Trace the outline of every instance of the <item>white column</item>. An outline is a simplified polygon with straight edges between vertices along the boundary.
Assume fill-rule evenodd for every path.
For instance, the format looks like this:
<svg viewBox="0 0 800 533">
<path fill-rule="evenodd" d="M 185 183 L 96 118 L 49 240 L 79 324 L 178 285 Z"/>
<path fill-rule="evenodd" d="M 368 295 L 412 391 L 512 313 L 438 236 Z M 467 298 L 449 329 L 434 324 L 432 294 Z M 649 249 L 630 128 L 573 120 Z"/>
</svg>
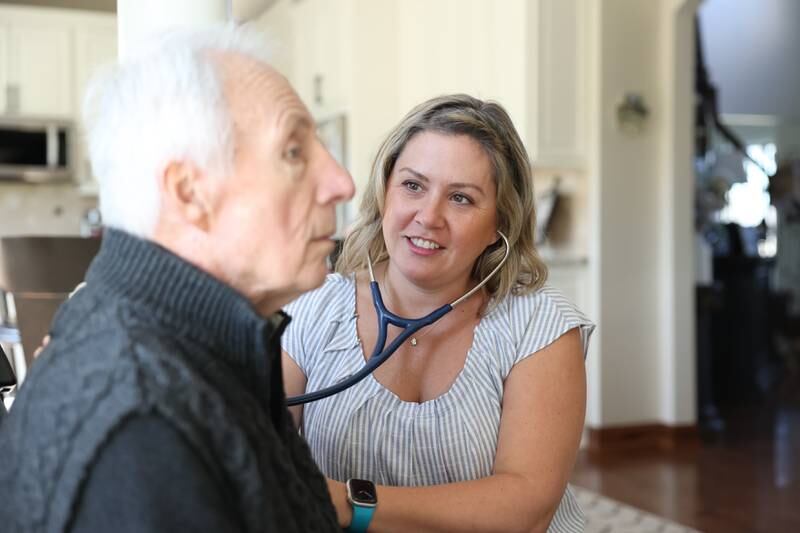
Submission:
<svg viewBox="0 0 800 533">
<path fill-rule="evenodd" d="M 136 45 L 150 34 L 172 27 L 200 26 L 228 21 L 230 0 L 117 0 L 118 50 L 118 57 L 120 61 L 130 56 Z"/>
</svg>

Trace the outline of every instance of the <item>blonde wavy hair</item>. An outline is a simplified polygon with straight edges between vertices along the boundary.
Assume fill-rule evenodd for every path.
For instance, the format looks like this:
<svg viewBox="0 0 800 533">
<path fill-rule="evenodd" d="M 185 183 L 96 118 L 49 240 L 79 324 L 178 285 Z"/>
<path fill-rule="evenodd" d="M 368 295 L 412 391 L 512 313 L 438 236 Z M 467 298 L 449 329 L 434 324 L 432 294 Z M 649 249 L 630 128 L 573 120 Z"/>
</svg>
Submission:
<svg viewBox="0 0 800 533">
<path fill-rule="evenodd" d="M 535 205 L 531 170 L 527 152 L 509 116 L 502 106 L 494 102 L 481 100 L 464 94 L 455 94 L 433 98 L 412 109 L 394 129 L 380 147 L 373 163 L 369 181 L 362 199 L 359 215 L 352 230 L 347 235 L 335 267 L 337 273 L 348 274 L 366 269 L 368 252 L 374 264 L 389 258 L 382 233 L 382 221 L 387 182 L 400 155 L 411 138 L 425 130 L 450 135 L 468 135 L 483 148 L 491 161 L 496 187 L 498 230 L 506 235 L 510 244 L 510 252 L 506 264 L 485 286 L 493 304 L 512 294 L 522 294 L 536 290 L 544 284 L 547 276 L 547 267 L 541 259 L 534 245 L 535 218 Z M 472 271 L 473 279 L 484 279 L 504 256 L 504 245 L 499 237 L 497 242 L 487 248 L 477 259 Z"/>
</svg>

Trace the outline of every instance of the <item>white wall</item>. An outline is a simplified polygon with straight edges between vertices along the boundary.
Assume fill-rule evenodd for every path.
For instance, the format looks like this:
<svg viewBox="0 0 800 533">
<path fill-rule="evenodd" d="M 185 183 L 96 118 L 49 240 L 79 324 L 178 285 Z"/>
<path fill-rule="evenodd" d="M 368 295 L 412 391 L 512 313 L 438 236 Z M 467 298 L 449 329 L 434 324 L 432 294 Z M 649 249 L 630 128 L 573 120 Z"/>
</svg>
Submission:
<svg viewBox="0 0 800 533">
<path fill-rule="evenodd" d="M 800 71 L 797 67 L 797 58 L 800 53 L 800 34 L 797 30 L 800 19 L 800 3 L 796 0 L 705 0 L 699 10 L 706 63 L 711 80 L 718 88 L 720 109 L 722 113 L 764 114 L 800 119 Z"/>
<path fill-rule="evenodd" d="M 659 354 L 659 314 L 658 243 L 654 236 L 658 234 L 658 145 L 662 139 L 660 130 L 662 98 L 658 74 L 659 40 L 662 27 L 660 14 L 651 2 L 645 3 L 634 0 L 608 0 L 603 2 L 599 15 L 599 118 L 597 171 L 599 203 L 596 239 L 600 246 L 598 261 L 599 315 L 600 326 L 595 339 L 601 360 L 599 419 L 590 422 L 602 426 L 635 422 L 655 418 L 659 404 L 657 367 Z M 626 136 L 616 126 L 614 110 L 624 94 L 630 91 L 641 92 L 653 113 L 645 130 L 637 136 Z"/>
<path fill-rule="evenodd" d="M 694 244 L 694 201 L 695 175 L 693 166 L 694 150 L 694 40 L 694 19 L 700 0 L 670 0 L 661 7 L 667 30 L 662 33 L 662 82 L 665 89 L 664 107 L 665 111 L 664 141 L 661 145 L 661 233 L 660 237 L 661 249 L 660 272 L 662 297 L 660 369 L 660 420 L 669 424 L 680 425 L 693 424 L 696 420 L 696 362 Z"/>
<path fill-rule="evenodd" d="M 590 172 L 593 219 L 590 224 L 591 271 L 599 328 L 595 339 L 598 361 L 590 363 L 590 407 L 586 422 L 594 427 L 659 422 L 670 424 L 695 422 L 693 316 L 691 292 L 691 204 L 691 151 L 687 151 L 684 141 L 691 138 L 691 123 L 686 118 L 691 109 L 690 79 L 686 73 L 691 67 L 691 43 L 678 43 L 692 19 L 683 16 L 681 32 L 674 23 L 681 1 L 603 0 L 595 17 L 597 46 L 594 109 L 596 120 L 592 134 L 595 145 Z M 618 129 L 614 109 L 627 91 L 641 93 L 651 112 L 643 132 L 631 135 Z"/>
</svg>

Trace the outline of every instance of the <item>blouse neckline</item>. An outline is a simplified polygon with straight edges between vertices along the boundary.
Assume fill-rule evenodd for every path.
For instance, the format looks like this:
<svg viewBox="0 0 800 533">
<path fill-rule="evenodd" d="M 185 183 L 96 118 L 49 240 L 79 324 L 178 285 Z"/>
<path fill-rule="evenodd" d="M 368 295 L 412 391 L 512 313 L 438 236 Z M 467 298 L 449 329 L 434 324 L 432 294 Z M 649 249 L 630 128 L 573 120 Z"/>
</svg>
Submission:
<svg viewBox="0 0 800 533">
<path fill-rule="evenodd" d="M 395 411 L 401 414 L 409 416 L 422 416 L 440 413 L 455 403 L 460 402 L 464 394 L 465 381 L 475 359 L 475 351 L 479 343 L 479 337 L 483 335 L 484 316 L 480 319 L 473 332 L 473 338 L 465 358 L 464 365 L 446 391 L 436 397 L 420 402 L 407 401 L 402 399 L 393 391 L 379 381 L 372 373 L 362 382 L 374 394 L 380 394 L 390 397 L 395 405 Z M 347 325 L 346 336 L 356 348 L 351 351 L 349 356 L 355 360 L 357 370 L 366 363 L 367 357 L 357 332 L 357 286 L 354 273 L 345 277 L 351 286 L 348 295 L 347 308 L 352 310 L 351 318 Z"/>
</svg>

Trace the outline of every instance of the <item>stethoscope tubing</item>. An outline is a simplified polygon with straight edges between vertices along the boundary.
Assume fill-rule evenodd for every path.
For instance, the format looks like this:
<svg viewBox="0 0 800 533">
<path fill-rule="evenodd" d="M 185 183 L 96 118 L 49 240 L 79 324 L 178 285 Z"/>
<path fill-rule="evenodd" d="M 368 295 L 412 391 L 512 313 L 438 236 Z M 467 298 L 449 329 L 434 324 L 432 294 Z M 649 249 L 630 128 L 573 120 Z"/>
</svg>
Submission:
<svg viewBox="0 0 800 533">
<path fill-rule="evenodd" d="M 346 377 L 335 384 L 317 391 L 287 398 L 287 406 L 293 406 L 320 400 L 343 391 L 364 379 L 386 361 L 408 338 L 421 329 L 435 322 L 484 286 L 499 270 L 508 258 L 510 247 L 508 240 L 503 233 L 498 231 L 505 244 L 505 255 L 498 265 L 478 284 L 469 291 L 451 303 L 443 305 L 421 318 L 412 319 L 398 316 L 386 308 L 377 282 L 375 278 L 371 260 L 368 256 L 368 266 L 370 277 L 370 288 L 378 322 L 378 336 L 372 353 L 370 357 L 359 371 Z M 386 342 L 389 324 L 403 329 L 399 335 L 386 347 Z"/>
</svg>

